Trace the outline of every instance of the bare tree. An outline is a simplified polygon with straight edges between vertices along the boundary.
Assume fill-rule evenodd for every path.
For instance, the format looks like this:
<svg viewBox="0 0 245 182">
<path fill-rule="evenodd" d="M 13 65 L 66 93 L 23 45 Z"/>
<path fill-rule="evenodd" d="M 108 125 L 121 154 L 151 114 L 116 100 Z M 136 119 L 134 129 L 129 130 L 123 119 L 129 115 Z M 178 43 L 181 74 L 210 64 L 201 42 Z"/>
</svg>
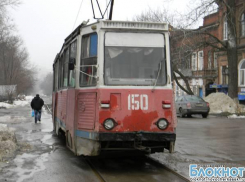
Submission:
<svg viewBox="0 0 245 182">
<path fill-rule="evenodd" d="M 21 4 L 21 1 L 19 0 L 0 0 L 0 8 L 1 12 L 6 11 L 6 8 L 9 7 L 15 7 Z"/>
<path fill-rule="evenodd" d="M 191 46 L 187 44 L 182 43 L 184 44 L 179 45 L 180 39 L 184 39 L 186 30 L 182 28 L 185 25 L 182 23 L 180 23 L 180 17 L 175 14 L 170 14 L 166 9 L 160 10 L 153 10 L 149 8 L 147 11 L 143 12 L 140 15 L 136 15 L 133 20 L 136 21 L 160 22 L 168 22 L 172 28 L 170 43 L 171 41 L 171 59 L 172 63 L 173 77 L 179 87 L 189 95 L 193 95 L 193 93 L 190 87 L 188 80 L 188 78 L 180 71 L 178 66 L 183 59 L 183 58 L 188 61 L 191 50 Z M 179 83 L 178 76 L 185 82 L 186 87 L 185 87 Z M 179 28 L 174 28 L 174 27 L 178 27 Z"/>
<path fill-rule="evenodd" d="M 0 42 L 0 65 L 2 70 L 1 75 L 2 79 L 0 84 L 7 85 L 17 85 L 17 93 L 25 93 L 26 88 L 27 89 L 31 89 L 33 86 L 35 80 L 34 79 L 34 71 L 30 65 L 29 61 L 28 60 L 28 54 L 26 50 L 22 45 L 23 45 L 22 40 L 18 37 L 14 36 L 10 36 L 9 38 L 2 42 Z"/>
<path fill-rule="evenodd" d="M 35 82 L 34 75 L 34 69 L 30 65 L 28 57 L 28 53 L 26 49 L 23 45 L 23 41 L 20 37 L 16 35 L 16 31 L 13 24 L 10 23 L 10 19 L 7 14 L 7 7 L 14 7 L 20 4 L 20 0 L 0 0 L 0 85 L 17 85 L 17 94 L 21 93 L 25 93 L 33 87 Z"/>
<path fill-rule="evenodd" d="M 171 49 L 174 75 L 176 82 L 180 87 L 184 91 L 189 94 L 192 94 L 188 88 L 189 86 L 188 81 L 185 76 L 178 72 L 178 66 L 182 60 L 178 58 L 186 56 L 190 58 L 190 53 L 195 50 L 202 47 L 211 47 L 216 50 L 223 51 L 227 54 L 229 76 L 228 93 L 231 98 L 236 98 L 238 91 L 238 75 L 237 64 L 238 60 L 237 51 L 237 44 L 236 15 L 235 17 L 236 9 L 236 0 L 199 0 L 194 3 L 193 7 L 190 7 L 189 13 L 182 17 L 181 25 L 174 25 L 179 28 L 173 28 L 171 43 L 172 51 Z M 206 28 L 188 29 L 195 25 L 199 20 L 212 13 L 220 9 L 222 9 L 225 14 L 227 21 L 228 33 L 228 37 L 227 41 L 223 41 L 208 31 L 213 27 Z M 150 10 L 135 17 L 136 20 L 143 21 L 153 21 L 157 22 L 166 21 L 171 23 L 171 18 L 164 9 L 160 14 L 157 9 L 157 11 Z M 182 87 L 179 83 L 175 73 L 178 73 L 181 78 L 183 79 L 186 84 L 187 88 Z"/>
<path fill-rule="evenodd" d="M 205 46 L 210 46 L 222 51 L 226 52 L 227 56 L 229 77 L 228 78 L 229 82 L 228 87 L 228 93 L 231 98 L 236 98 L 238 93 L 238 72 L 237 65 L 238 61 L 237 50 L 237 44 L 236 15 L 235 17 L 236 11 L 236 1 L 238 0 L 199 0 L 200 4 L 194 8 L 190 12 L 187 16 L 187 19 L 191 19 L 193 23 L 197 21 L 198 21 L 199 18 L 203 18 L 208 12 L 212 12 L 212 10 L 214 11 L 215 4 L 216 5 L 218 5 L 218 8 L 223 10 L 224 13 L 225 11 L 225 16 L 227 21 L 228 35 L 227 41 L 222 41 L 217 37 L 211 34 L 206 31 L 201 31 L 200 34 L 204 34 L 207 39 L 203 42 Z M 212 41 L 206 41 L 209 40 L 213 40 L 213 44 Z"/>
</svg>

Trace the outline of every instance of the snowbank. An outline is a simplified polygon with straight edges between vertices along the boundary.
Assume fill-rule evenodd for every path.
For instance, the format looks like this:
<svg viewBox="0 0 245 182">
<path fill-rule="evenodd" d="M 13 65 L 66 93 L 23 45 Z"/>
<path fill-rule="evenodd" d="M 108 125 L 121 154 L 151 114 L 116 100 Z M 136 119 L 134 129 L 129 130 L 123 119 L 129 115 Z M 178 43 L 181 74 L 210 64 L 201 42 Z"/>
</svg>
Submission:
<svg viewBox="0 0 245 182">
<path fill-rule="evenodd" d="M 1 107 L 6 108 L 12 108 L 18 106 L 24 106 L 30 104 L 31 100 L 32 102 L 33 96 L 24 96 L 26 97 L 22 100 L 16 100 L 12 103 L 14 104 L 9 104 L 4 102 L 0 102 L 0 109 Z"/>
<path fill-rule="evenodd" d="M 26 96 L 25 99 L 27 101 L 30 103 L 34 97 L 35 96 Z"/>
<path fill-rule="evenodd" d="M 17 141 L 15 135 L 14 130 L 8 128 L 6 124 L 0 124 L 0 161 L 2 161 L 2 158 L 5 157 L 9 157 L 13 156 L 15 151 L 16 151 L 17 147 Z"/>
<path fill-rule="evenodd" d="M 24 106 L 30 103 L 31 102 L 26 101 L 22 101 L 18 100 L 19 101 L 14 101 L 13 105 L 14 104 L 16 106 Z"/>
<path fill-rule="evenodd" d="M 29 119 L 29 116 L 17 116 L 3 115 L 5 116 L 0 116 L 0 123 L 3 123 L 1 124 L 6 123 L 10 123 L 14 124 L 15 123 L 20 123 Z"/>
<path fill-rule="evenodd" d="M 231 115 L 227 117 L 233 119 L 245 118 L 245 116 L 241 115 L 243 116 L 239 116 L 235 114 Z"/>
<path fill-rule="evenodd" d="M 210 113 L 221 113 L 225 112 L 232 113 L 236 113 L 237 109 L 237 105 L 236 104 L 230 97 L 223 93 L 213 93 L 204 98 L 204 100 L 210 104 Z"/>
<path fill-rule="evenodd" d="M 1 102 L 0 103 L 0 108 L 3 108 L 1 107 L 6 108 L 10 108 L 14 106 L 12 105 L 7 103 Z"/>
</svg>

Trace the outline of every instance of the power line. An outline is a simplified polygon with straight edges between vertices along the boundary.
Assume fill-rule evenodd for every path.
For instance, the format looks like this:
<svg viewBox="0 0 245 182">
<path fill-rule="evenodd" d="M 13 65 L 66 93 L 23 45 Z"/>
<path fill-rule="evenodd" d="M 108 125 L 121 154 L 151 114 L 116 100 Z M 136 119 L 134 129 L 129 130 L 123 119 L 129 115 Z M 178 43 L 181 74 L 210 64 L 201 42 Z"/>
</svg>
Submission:
<svg viewBox="0 0 245 182">
<path fill-rule="evenodd" d="M 82 6 L 83 0 L 82 0 L 77 14 L 74 24 L 72 30 L 74 30 L 75 25 L 79 14 Z"/>
</svg>

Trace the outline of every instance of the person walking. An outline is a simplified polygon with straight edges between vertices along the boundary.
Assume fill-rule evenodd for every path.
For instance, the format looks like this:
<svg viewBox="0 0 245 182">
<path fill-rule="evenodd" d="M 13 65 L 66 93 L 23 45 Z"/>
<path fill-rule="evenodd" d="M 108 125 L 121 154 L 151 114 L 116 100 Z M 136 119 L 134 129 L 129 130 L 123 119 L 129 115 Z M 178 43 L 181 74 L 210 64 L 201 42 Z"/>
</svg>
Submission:
<svg viewBox="0 0 245 182">
<path fill-rule="evenodd" d="M 36 94 L 36 97 L 33 98 L 31 102 L 31 107 L 34 111 L 35 124 L 36 123 L 38 122 L 36 121 L 40 121 L 41 123 L 41 111 L 44 104 L 44 103 L 43 99 L 39 97 L 39 94 Z"/>
</svg>

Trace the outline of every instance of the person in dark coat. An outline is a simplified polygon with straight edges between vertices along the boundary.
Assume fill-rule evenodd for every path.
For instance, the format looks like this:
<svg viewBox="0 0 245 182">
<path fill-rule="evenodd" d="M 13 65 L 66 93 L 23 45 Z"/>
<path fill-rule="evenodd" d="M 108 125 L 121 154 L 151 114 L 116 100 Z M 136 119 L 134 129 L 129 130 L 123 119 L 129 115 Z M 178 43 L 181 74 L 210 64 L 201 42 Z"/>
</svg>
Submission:
<svg viewBox="0 0 245 182">
<path fill-rule="evenodd" d="M 41 121 L 41 111 L 44 104 L 43 98 L 42 100 L 39 96 L 39 94 L 36 94 L 36 97 L 34 97 L 31 103 L 31 107 L 34 111 L 35 115 L 35 123 L 37 123 L 37 121 Z"/>
</svg>

